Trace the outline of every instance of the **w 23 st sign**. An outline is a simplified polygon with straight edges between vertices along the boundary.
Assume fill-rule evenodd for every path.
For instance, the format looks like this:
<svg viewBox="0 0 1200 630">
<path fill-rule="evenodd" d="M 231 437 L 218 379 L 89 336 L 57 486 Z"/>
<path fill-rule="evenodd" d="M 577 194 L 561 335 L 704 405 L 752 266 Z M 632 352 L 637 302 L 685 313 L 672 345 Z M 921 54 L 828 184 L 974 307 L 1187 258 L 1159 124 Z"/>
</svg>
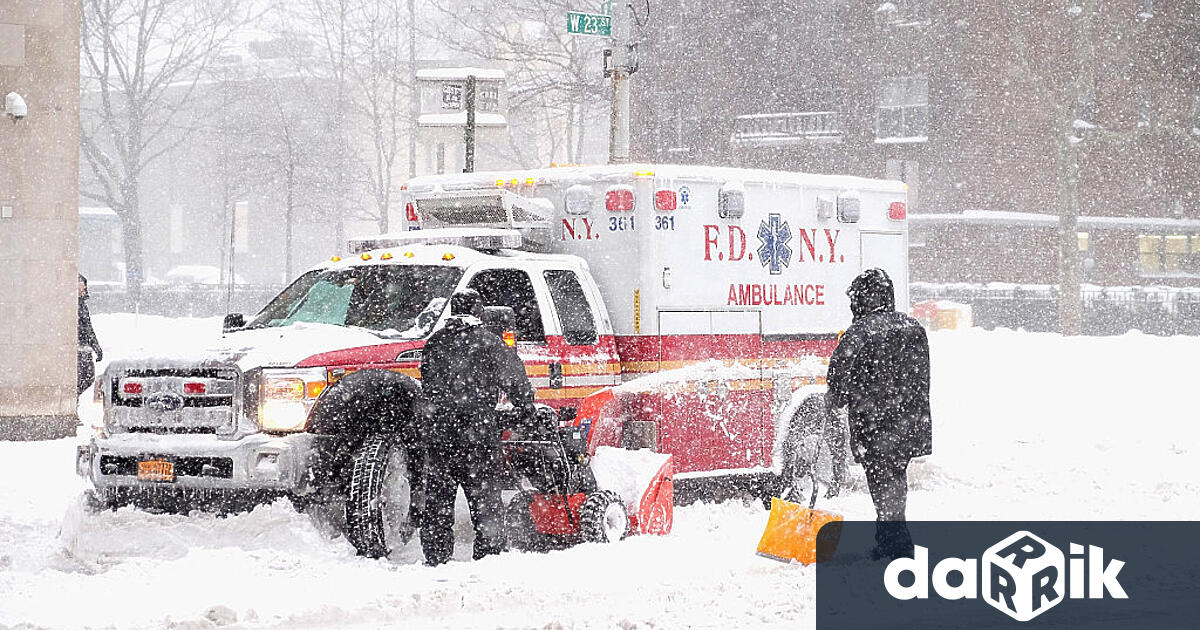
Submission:
<svg viewBox="0 0 1200 630">
<path fill-rule="evenodd" d="M 611 17 L 606 15 L 592 14 L 576 12 L 567 12 L 567 33 L 576 34 L 611 37 Z"/>
</svg>

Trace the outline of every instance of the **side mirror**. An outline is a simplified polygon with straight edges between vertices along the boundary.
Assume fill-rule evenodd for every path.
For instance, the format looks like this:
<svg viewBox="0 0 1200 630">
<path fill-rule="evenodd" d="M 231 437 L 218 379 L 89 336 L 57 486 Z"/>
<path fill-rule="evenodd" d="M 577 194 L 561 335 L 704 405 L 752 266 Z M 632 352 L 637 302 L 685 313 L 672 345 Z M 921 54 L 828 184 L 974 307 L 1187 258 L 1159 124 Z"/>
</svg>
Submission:
<svg viewBox="0 0 1200 630">
<path fill-rule="evenodd" d="M 225 316 L 223 322 L 223 332 L 230 332 L 241 328 L 245 326 L 245 319 L 243 313 L 230 313 Z"/>
</svg>

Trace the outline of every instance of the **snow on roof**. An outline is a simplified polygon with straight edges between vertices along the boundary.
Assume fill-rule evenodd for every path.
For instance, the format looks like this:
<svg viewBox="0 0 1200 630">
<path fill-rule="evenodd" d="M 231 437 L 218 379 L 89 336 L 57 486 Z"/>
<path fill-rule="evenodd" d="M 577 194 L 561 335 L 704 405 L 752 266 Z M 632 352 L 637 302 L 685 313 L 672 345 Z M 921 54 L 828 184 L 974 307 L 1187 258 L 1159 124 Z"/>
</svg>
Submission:
<svg viewBox="0 0 1200 630">
<path fill-rule="evenodd" d="M 475 187 L 494 187 L 496 181 L 533 178 L 551 184 L 599 183 L 614 180 L 623 181 L 637 174 L 672 180 L 780 184 L 842 190 L 852 189 L 904 193 L 907 188 L 904 182 L 842 175 L 811 174 L 783 171 L 692 165 L 650 164 L 621 164 L 623 165 L 579 166 L 552 168 L 430 175 L 414 178 L 407 183 L 409 192 L 426 192 L 437 186 L 448 188 L 468 184 Z"/>
<path fill-rule="evenodd" d="M 1003 211 L 968 210 L 961 213 L 911 214 L 908 217 L 910 224 L 944 224 L 1054 226 L 1058 224 L 1059 216 L 1050 214 Z M 1082 229 L 1111 228 L 1127 228 L 1160 231 L 1169 230 L 1200 231 L 1200 220 L 1147 217 L 1079 216 L 1077 225 Z"/>
<path fill-rule="evenodd" d="M 419 80 L 465 80 L 472 75 L 481 80 L 504 80 L 506 75 L 504 70 L 475 67 L 454 67 L 452 68 L 433 68 L 418 70 L 415 77 Z"/>
<path fill-rule="evenodd" d="M 108 217 L 117 217 L 116 212 L 110 208 L 106 207 L 79 207 L 78 212 L 79 216 Z"/>
</svg>

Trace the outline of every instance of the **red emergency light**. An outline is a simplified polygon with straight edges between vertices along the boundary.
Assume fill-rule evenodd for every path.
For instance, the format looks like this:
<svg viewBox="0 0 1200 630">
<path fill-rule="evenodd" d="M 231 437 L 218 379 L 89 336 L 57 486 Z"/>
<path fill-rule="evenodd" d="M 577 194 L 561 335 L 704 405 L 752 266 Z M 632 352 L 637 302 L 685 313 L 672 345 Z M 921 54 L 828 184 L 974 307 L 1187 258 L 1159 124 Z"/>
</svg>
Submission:
<svg viewBox="0 0 1200 630">
<path fill-rule="evenodd" d="M 183 393 L 189 395 L 202 395 L 206 394 L 206 384 L 202 382 L 188 382 L 183 384 Z"/>
<path fill-rule="evenodd" d="M 655 192 L 655 205 L 657 210 L 662 211 L 674 211 L 677 207 L 677 196 L 675 190 L 659 190 Z"/>
<path fill-rule="evenodd" d="M 407 220 L 411 222 L 418 222 L 418 216 L 415 209 L 415 205 L 411 202 L 406 204 L 405 211 Z"/>
<path fill-rule="evenodd" d="M 634 208 L 634 197 L 632 189 L 624 188 L 614 188 L 606 192 L 605 198 L 606 210 L 614 212 L 619 212 L 632 211 Z"/>
<path fill-rule="evenodd" d="M 892 202 L 889 206 L 888 217 L 892 220 L 904 220 L 906 217 L 906 204 L 903 202 Z"/>
<path fill-rule="evenodd" d="M 125 394 L 139 395 L 143 393 L 143 387 L 142 383 L 136 382 L 127 382 L 123 384 L 122 391 Z"/>
</svg>

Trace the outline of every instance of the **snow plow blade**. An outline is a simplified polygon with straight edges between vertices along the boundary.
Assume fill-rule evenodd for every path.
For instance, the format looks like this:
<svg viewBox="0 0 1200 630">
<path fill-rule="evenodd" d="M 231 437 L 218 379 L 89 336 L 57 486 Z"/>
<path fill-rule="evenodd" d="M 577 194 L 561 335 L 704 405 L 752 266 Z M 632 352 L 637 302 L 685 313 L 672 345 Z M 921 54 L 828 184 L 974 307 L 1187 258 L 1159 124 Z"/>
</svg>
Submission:
<svg viewBox="0 0 1200 630">
<path fill-rule="evenodd" d="M 843 517 L 832 512 L 814 509 L 773 497 L 770 514 L 766 528 L 757 548 L 758 555 L 785 562 L 796 562 L 807 564 L 828 560 L 835 550 Z M 828 523 L 837 523 L 838 535 L 825 537 L 822 547 L 818 548 L 817 537 L 819 530 Z"/>
</svg>

